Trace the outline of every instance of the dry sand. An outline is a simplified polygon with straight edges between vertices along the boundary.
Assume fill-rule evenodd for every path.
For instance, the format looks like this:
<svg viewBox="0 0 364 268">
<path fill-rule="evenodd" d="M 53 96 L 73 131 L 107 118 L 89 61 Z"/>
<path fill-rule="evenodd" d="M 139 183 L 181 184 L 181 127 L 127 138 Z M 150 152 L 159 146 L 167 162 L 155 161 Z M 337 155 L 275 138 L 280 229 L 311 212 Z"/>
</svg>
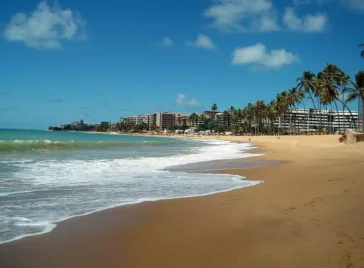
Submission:
<svg viewBox="0 0 364 268">
<path fill-rule="evenodd" d="M 52 233 L 18 241 L 0 246 L 0 267 L 91 267 L 148 267 L 152 268 L 173 267 L 290 267 L 328 267 L 359 268 L 364 267 L 364 144 L 350 145 L 338 143 L 337 136 L 299 136 L 293 137 L 283 136 L 278 139 L 274 137 L 251 137 L 265 155 L 257 159 L 290 161 L 282 165 L 253 169 L 227 170 L 223 172 L 242 175 L 252 180 L 263 180 L 264 184 L 225 193 L 202 197 L 161 201 L 121 207 L 62 222 Z M 247 141 L 249 137 L 223 137 L 235 141 Z"/>
</svg>

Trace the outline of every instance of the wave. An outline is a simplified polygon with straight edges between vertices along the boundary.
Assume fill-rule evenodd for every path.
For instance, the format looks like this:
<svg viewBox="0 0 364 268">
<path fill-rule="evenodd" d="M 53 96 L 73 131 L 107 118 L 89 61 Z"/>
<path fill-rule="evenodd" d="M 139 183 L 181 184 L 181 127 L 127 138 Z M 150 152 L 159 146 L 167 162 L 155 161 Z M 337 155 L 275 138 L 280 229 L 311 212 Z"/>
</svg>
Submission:
<svg viewBox="0 0 364 268">
<path fill-rule="evenodd" d="M 151 201 L 207 195 L 256 185 L 261 182 L 243 180 L 239 175 L 191 173 L 167 171 L 166 169 L 173 166 L 223 159 L 238 159 L 260 155 L 247 152 L 253 148 L 250 144 L 208 140 L 210 141 L 197 141 L 204 145 L 191 147 L 186 143 L 179 149 L 173 148 L 174 154 L 159 155 L 137 155 L 129 158 L 95 159 L 54 159 L 53 157 L 30 162 L 24 161 L 11 163 L 15 168 L 7 182 L 11 187 L 12 191 L 0 190 L 7 195 L 1 198 L 4 202 L 0 207 L 0 230 L 9 230 L 0 234 L 0 244 L 30 236 L 52 231 L 58 222 L 71 218 L 122 205 Z M 16 193 L 14 190 L 31 190 L 34 194 Z M 12 187 L 19 184 L 22 188 Z M 136 144 L 146 144 L 142 141 Z M 126 144 L 118 142 L 122 146 Z M 167 146 L 167 150 L 172 149 Z M 163 144 L 163 140 L 159 144 Z"/>
<path fill-rule="evenodd" d="M 4 197 L 18 194 L 30 193 L 34 191 L 18 191 L 16 192 L 12 192 L 0 193 L 0 197 Z"/>
<path fill-rule="evenodd" d="M 213 176 L 224 176 L 242 183 L 240 185 L 231 187 L 226 189 L 220 190 L 197 194 L 183 195 L 171 197 L 144 198 L 138 198 L 137 200 L 109 205 L 101 208 L 95 209 L 85 213 L 76 214 L 71 216 L 67 216 L 53 221 L 31 222 L 31 220 L 27 218 L 21 217 L 12 217 L 13 220 L 16 220 L 15 226 L 22 227 L 41 227 L 41 231 L 31 233 L 27 233 L 19 235 L 7 240 L 1 241 L 0 239 L 0 245 L 8 243 L 25 238 L 39 235 L 48 233 L 54 230 L 57 226 L 57 224 L 73 218 L 78 217 L 89 215 L 98 212 L 117 207 L 129 205 L 138 204 L 146 202 L 154 202 L 164 200 L 180 199 L 189 198 L 193 198 L 207 196 L 215 194 L 228 192 L 248 187 L 256 186 L 264 182 L 262 181 L 247 181 L 244 177 L 237 175 L 214 175 L 210 174 Z"/>
<path fill-rule="evenodd" d="M 167 141 L 145 141 L 131 142 L 109 141 L 94 141 L 90 142 L 72 141 L 62 141 L 40 140 L 13 140 L 9 141 L 0 141 L 0 153 L 30 152 L 35 152 L 52 151 L 72 149 L 84 149 L 101 148 L 114 147 L 137 146 L 154 146 L 165 145 L 171 143 Z"/>
</svg>

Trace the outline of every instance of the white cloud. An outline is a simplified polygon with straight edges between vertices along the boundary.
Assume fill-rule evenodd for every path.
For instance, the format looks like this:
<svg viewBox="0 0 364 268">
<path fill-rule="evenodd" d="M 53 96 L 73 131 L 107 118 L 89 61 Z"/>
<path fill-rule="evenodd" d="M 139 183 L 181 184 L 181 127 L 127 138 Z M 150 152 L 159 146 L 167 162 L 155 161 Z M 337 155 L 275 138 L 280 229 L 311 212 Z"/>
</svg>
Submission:
<svg viewBox="0 0 364 268">
<path fill-rule="evenodd" d="M 210 18 L 213 20 L 211 27 L 223 32 L 267 32 L 283 30 L 285 29 L 308 32 L 319 32 L 324 30 L 328 22 L 328 16 L 324 13 L 308 14 L 300 18 L 295 14 L 293 8 L 287 8 L 283 14 L 280 14 L 274 5 L 272 0 L 215 0 L 213 5 L 208 8 L 203 14 L 204 17 Z M 300 5 L 312 3 L 324 3 L 334 0 L 293 0 L 295 5 Z M 281 17 L 283 17 L 283 26 L 279 22 Z M 351 1 L 364 1 L 362 0 L 348 0 Z"/>
<path fill-rule="evenodd" d="M 326 14 L 324 13 L 308 14 L 301 18 L 297 16 L 294 9 L 290 7 L 287 7 L 284 12 L 283 21 L 284 25 L 288 28 L 288 30 L 296 31 L 311 32 L 320 32 L 324 31 L 328 22 L 328 18 Z"/>
<path fill-rule="evenodd" d="M 178 93 L 175 101 L 176 105 L 186 107 L 200 107 L 201 105 L 201 103 L 194 98 L 188 99 L 185 94 L 179 93 Z"/>
<path fill-rule="evenodd" d="M 50 6 L 45 2 L 41 2 L 34 11 L 29 14 L 23 13 L 18 13 L 13 16 L 5 28 L 4 33 L 5 38 L 11 41 L 15 41 L 24 42 L 27 46 L 35 48 L 45 48 L 52 49 L 61 47 L 61 41 L 79 39 L 84 37 L 84 29 L 85 23 L 77 13 L 69 9 L 61 9 L 56 3 L 54 6 Z"/>
<path fill-rule="evenodd" d="M 191 46 L 199 48 L 203 48 L 211 50 L 215 49 L 216 46 L 209 37 L 201 34 L 199 34 L 196 39 L 195 41 L 191 42 L 192 41 L 188 41 L 185 43 L 189 46 Z"/>
<path fill-rule="evenodd" d="M 289 52 L 284 49 L 272 50 L 268 52 L 265 46 L 261 43 L 257 43 L 257 44 L 250 46 L 240 48 L 236 48 L 233 54 L 232 63 L 234 65 L 248 65 L 255 69 L 263 68 L 267 68 L 278 69 L 284 65 L 288 65 L 293 63 L 297 61 L 297 57 L 293 53 Z"/>
<path fill-rule="evenodd" d="M 279 29 L 277 23 L 275 14 L 276 12 L 273 7 L 271 0 L 217 0 L 214 5 L 208 8 L 203 14 L 203 16 L 213 19 L 212 27 L 224 32 L 244 32 L 252 30 L 263 31 L 270 31 Z"/>
<path fill-rule="evenodd" d="M 167 37 L 166 37 L 162 40 L 161 45 L 163 47 L 170 47 L 174 46 L 174 43 L 171 38 Z"/>
</svg>

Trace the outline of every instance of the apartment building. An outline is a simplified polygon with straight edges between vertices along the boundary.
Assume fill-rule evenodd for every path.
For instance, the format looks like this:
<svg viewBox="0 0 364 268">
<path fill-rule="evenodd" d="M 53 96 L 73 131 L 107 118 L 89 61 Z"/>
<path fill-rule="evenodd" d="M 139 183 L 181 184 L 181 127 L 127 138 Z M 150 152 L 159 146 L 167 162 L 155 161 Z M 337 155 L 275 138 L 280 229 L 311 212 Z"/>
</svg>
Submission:
<svg viewBox="0 0 364 268">
<path fill-rule="evenodd" d="M 319 129 L 326 128 L 329 132 L 342 131 L 349 128 L 355 128 L 355 125 L 358 126 L 358 120 L 359 114 L 356 110 L 351 112 L 345 111 L 321 110 L 305 109 L 294 109 L 289 111 L 283 116 L 277 118 L 274 124 L 278 127 L 286 129 L 290 129 L 293 131 L 298 131 L 302 132 L 307 131 L 314 132 Z"/>
<path fill-rule="evenodd" d="M 127 117 L 121 117 L 120 119 L 120 123 L 130 124 L 134 125 L 137 124 L 138 120 L 138 117 L 136 116 L 131 116 Z"/>
<path fill-rule="evenodd" d="M 185 126 L 183 127 L 190 126 L 191 124 L 191 123 L 189 119 L 189 114 L 178 113 L 174 113 L 175 121 L 175 125 L 178 126 Z"/>
<path fill-rule="evenodd" d="M 162 113 L 155 113 L 153 116 L 153 121 L 158 128 L 163 129 L 169 129 L 174 127 L 175 125 L 175 114 L 173 113 L 164 112 Z"/>
<path fill-rule="evenodd" d="M 139 124 L 143 123 L 149 126 L 150 127 L 153 123 L 153 115 L 151 114 L 142 114 L 144 115 L 139 115 L 137 118 L 137 124 Z"/>
</svg>

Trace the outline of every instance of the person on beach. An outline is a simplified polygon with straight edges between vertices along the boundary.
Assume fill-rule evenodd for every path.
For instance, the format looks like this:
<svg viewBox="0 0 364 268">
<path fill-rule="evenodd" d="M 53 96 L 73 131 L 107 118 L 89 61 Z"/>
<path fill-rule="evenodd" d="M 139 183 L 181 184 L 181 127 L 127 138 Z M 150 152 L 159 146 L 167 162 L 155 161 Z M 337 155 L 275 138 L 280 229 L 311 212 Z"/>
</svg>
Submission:
<svg viewBox="0 0 364 268">
<path fill-rule="evenodd" d="M 340 139 L 338 139 L 340 143 L 345 142 L 346 138 L 346 134 L 342 134 L 341 138 L 340 136 L 339 138 Z"/>
</svg>

